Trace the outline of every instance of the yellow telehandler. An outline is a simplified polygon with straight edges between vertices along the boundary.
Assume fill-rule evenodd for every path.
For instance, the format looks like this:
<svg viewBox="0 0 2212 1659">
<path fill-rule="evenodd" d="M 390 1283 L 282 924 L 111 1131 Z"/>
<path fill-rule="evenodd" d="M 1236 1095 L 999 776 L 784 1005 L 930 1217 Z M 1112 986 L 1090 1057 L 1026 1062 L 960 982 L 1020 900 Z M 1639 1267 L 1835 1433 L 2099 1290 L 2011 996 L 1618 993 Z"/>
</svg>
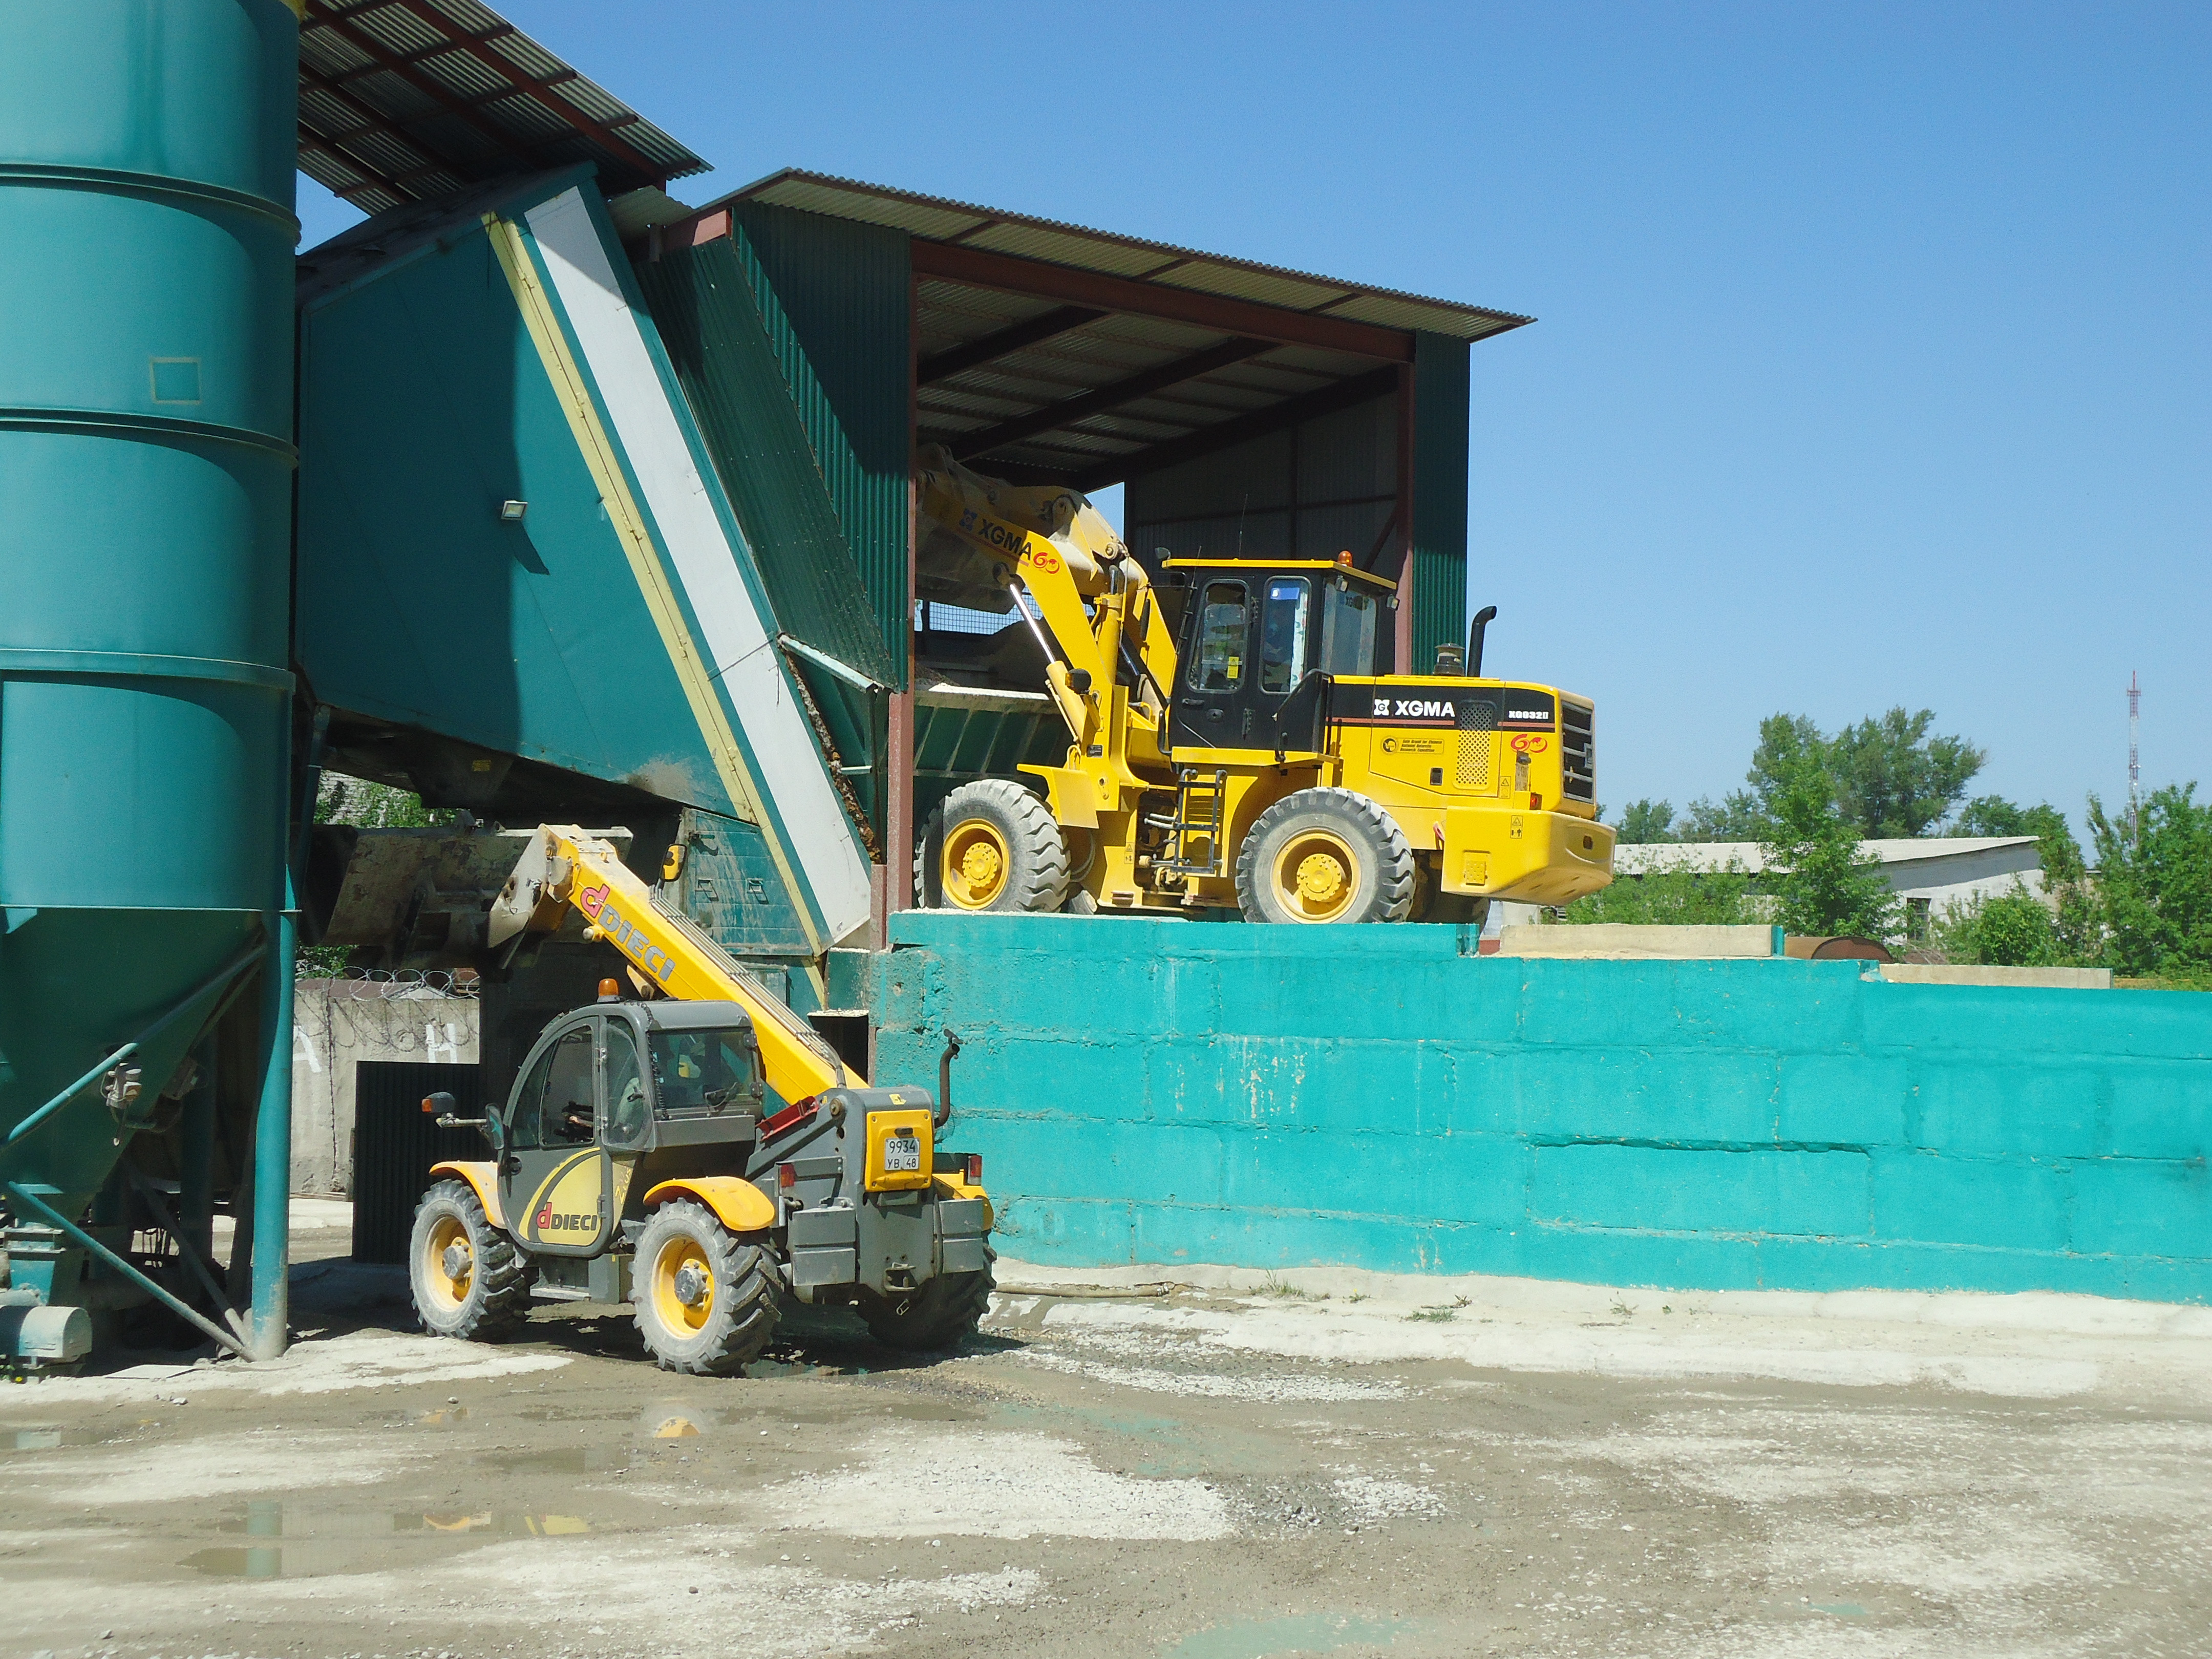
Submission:
<svg viewBox="0 0 2212 1659">
<path fill-rule="evenodd" d="M 644 1343 L 663 1368 L 697 1374 L 736 1374 L 767 1346 L 783 1298 L 854 1306 L 876 1339 L 908 1350 L 946 1347 L 975 1328 L 993 1290 L 992 1212 L 977 1157 L 940 1152 L 935 1140 L 949 1114 L 949 1066 L 941 1065 L 939 1099 L 916 1088 L 871 1089 L 802 1018 L 688 920 L 663 909 L 608 842 L 573 826 L 540 826 L 492 906 L 488 936 L 494 948 L 581 913 L 586 939 L 607 941 L 628 961 L 632 995 L 608 978 L 597 1003 L 551 1021 L 531 1050 L 506 1101 L 477 1119 L 461 1119 L 448 1093 L 424 1101 L 441 1127 L 478 1127 L 490 1143 L 490 1160 L 439 1163 L 414 1221 L 408 1260 L 417 1316 L 430 1334 L 473 1339 L 512 1334 L 537 1298 L 632 1304 Z"/>
<path fill-rule="evenodd" d="M 917 904 L 979 911 L 1123 910 L 1182 913 L 1234 908 L 1257 922 L 1481 921 L 1492 897 L 1561 905 L 1610 882 L 1614 832 L 1596 818 L 1592 703 L 1552 686 L 1481 678 L 1482 634 L 1495 609 L 1477 616 L 1466 653 L 1443 647 L 1434 675 L 1377 674 L 1396 603 L 1393 582 L 1337 560 L 1165 559 L 1156 584 L 1086 500 L 1073 489 L 1014 487 L 972 473 L 933 447 L 918 457 L 916 490 L 925 533 L 919 558 L 940 592 L 1021 617 L 1044 653 L 1046 689 L 1071 737 L 1060 765 L 1024 765 L 1042 793 L 1000 777 L 957 786 L 927 822 L 915 858 Z"/>
</svg>

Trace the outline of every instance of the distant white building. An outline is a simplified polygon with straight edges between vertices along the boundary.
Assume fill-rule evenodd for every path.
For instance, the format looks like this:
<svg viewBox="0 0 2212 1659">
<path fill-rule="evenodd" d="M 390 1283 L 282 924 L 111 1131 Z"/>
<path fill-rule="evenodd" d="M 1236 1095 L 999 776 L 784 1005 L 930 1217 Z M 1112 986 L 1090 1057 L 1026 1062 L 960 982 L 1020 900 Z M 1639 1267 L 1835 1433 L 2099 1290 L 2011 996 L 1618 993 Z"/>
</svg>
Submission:
<svg viewBox="0 0 2212 1659">
<path fill-rule="evenodd" d="M 1936 837 L 1879 839 L 1861 843 L 1863 848 L 1881 860 L 1893 889 L 1905 902 L 1909 934 L 1923 933 L 1928 918 L 1941 918 L 1948 909 L 2014 890 L 2016 884 L 2040 899 L 2045 894 L 2036 836 L 2008 837 Z M 1614 863 L 1617 878 L 1632 878 L 1662 871 L 1737 872 L 1753 875 L 1765 870 L 1766 860 L 1758 842 L 1642 843 L 1616 848 Z"/>
</svg>

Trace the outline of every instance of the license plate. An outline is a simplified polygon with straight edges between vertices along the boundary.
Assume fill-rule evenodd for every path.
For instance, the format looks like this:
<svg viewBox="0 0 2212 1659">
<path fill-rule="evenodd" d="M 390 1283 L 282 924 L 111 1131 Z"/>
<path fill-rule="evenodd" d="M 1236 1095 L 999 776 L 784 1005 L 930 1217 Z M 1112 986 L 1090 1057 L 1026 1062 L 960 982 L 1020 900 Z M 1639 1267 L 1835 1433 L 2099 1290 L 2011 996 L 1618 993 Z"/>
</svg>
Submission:
<svg viewBox="0 0 2212 1659">
<path fill-rule="evenodd" d="M 886 1138 L 884 1146 L 884 1167 L 887 1173 L 913 1173 L 920 1171 L 921 1148 L 918 1136 L 894 1134 Z"/>
</svg>

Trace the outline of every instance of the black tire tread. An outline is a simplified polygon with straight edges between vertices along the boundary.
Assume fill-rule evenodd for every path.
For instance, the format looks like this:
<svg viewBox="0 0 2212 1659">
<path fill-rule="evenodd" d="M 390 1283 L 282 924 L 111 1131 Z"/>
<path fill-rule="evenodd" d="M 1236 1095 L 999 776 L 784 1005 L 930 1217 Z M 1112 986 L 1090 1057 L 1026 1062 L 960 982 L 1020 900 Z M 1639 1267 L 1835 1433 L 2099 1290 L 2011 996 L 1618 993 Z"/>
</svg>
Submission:
<svg viewBox="0 0 2212 1659">
<path fill-rule="evenodd" d="M 1343 819 L 1356 830 L 1363 830 L 1377 855 L 1377 890 L 1368 915 L 1341 918 L 1345 923 L 1406 921 L 1414 897 L 1416 866 L 1411 847 L 1395 821 L 1372 799 L 1342 787 L 1327 786 L 1297 791 L 1271 805 L 1255 820 L 1238 850 L 1235 878 L 1240 908 L 1247 922 L 1267 924 L 1274 921 L 1260 906 L 1260 850 L 1269 832 L 1285 817 L 1316 810 Z"/>
<path fill-rule="evenodd" d="M 492 1225 L 473 1187 L 463 1180 L 450 1177 L 434 1183 L 417 1204 L 416 1228 L 419 1229 L 424 1212 L 435 1205 L 450 1206 L 469 1232 L 475 1263 L 474 1282 L 482 1291 L 464 1305 L 459 1322 L 452 1329 L 441 1330 L 432 1325 L 416 1300 L 417 1325 L 427 1334 L 468 1340 L 492 1340 L 513 1335 L 526 1324 L 532 1304 L 531 1291 L 537 1276 L 536 1264 L 506 1233 Z M 410 1229 L 409 1261 L 411 1285 L 416 1255 L 415 1229 Z"/>
<path fill-rule="evenodd" d="M 641 1233 L 634 1261 L 637 1273 L 646 1274 L 665 1233 L 681 1228 L 705 1245 L 715 1282 L 715 1317 L 706 1334 L 710 1339 L 695 1353 L 675 1353 L 656 1345 L 656 1328 L 648 1308 L 649 1289 L 642 1283 L 633 1286 L 633 1315 L 642 1340 L 660 1368 L 687 1375 L 737 1376 L 769 1346 L 777 1326 L 780 1279 L 769 1251 L 732 1235 L 703 1206 L 687 1199 L 660 1205 Z"/>
<path fill-rule="evenodd" d="M 893 1301 L 871 1295 L 862 1297 L 860 1308 L 872 1338 L 884 1346 L 904 1352 L 921 1352 L 948 1351 L 977 1329 L 996 1289 L 993 1268 L 988 1262 L 984 1269 L 970 1273 L 942 1275 L 926 1283 L 900 1310 Z"/>
<path fill-rule="evenodd" d="M 1014 859 L 1006 890 L 990 909 L 1002 913 L 1049 913 L 1060 909 L 1071 884 L 1071 862 L 1066 836 L 1046 803 L 1030 789 L 1003 778 L 981 778 L 957 787 L 929 817 L 914 855 L 914 898 L 918 908 L 951 908 L 942 893 L 938 864 L 948 822 L 958 822 L 977 802 L 989 802 L 1013 831 L 1010 848 Z"/>
</svg>

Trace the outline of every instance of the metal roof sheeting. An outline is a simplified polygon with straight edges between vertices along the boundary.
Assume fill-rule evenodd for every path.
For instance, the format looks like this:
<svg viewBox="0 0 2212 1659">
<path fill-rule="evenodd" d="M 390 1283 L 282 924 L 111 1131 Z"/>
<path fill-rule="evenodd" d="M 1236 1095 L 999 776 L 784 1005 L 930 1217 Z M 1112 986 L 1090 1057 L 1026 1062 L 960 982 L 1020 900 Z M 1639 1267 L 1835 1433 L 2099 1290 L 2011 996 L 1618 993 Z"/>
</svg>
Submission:
<svg viewBox="0 0 2212 1659">
<path fill-rule="evenodd" d="M 300 34 L 299 165 L 310 177 L 370 215 L 410 202 L 440 198 L 489 179 L 588 161 L 597 164 L 603 191 L 611 196 L 708 170 L 708 163 L 476 0 L 306 0 Z"/>
<path fill-rule="evenodd" d="M 787 169 L 745 187 L 729 199 L 762 202 L 901 229 L 917 236 L 1108 275 L 1294 310 L 1474 341 L 1534 320 L 1494 309 L 1393 291 L 1152 241 L 796 169 Z"/>
</svg>

